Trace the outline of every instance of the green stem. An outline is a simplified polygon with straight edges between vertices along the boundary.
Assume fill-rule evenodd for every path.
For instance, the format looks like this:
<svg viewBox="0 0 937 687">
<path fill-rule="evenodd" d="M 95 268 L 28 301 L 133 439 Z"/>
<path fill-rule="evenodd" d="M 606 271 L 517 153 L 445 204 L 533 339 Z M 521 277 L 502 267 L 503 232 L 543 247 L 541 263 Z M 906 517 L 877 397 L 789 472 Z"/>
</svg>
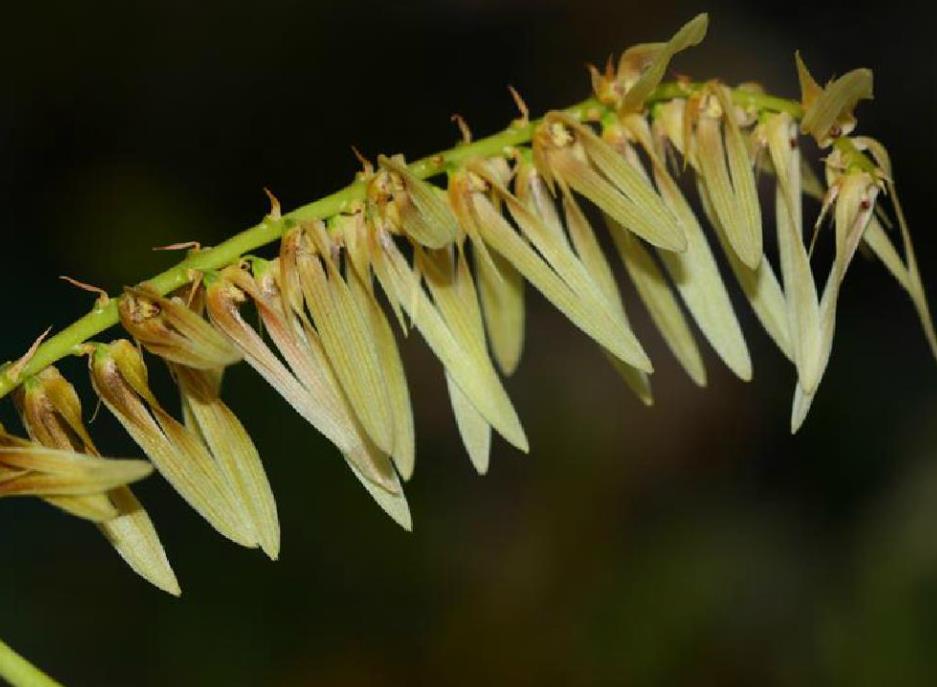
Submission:
<svg viewBox="0 0 937 687">
<path fill-rule="evenodd" d="M 13 687 L 62 687 L 61 683 L 52 679 L 15 652 L 0 639 L 0 677 L 6 681 Z"/>
<path fill-rule="evenodd" d="M 364 198 L 365 182 L 356 181 L 337 192 L 289 212 L 279 220 L 268 219 L 230 238 L 217 246 L 191 253 L 180 263 L 146 281 L 163 296 L 187 284 L 196 272 L 218 269 L 233 263 L 245 254 L 278 239 L 289 221 L 325 219 L 341 212 L 354 202 Z M 118 322 L 117 301 L 112 298 L 108 302 L 96 305 L 94 309 L 41 344 L 26 363 L 12 374 L 9 363 L 0 369 L 0 398 L 6 396 L 25 379 L 68 355 L 78 353 L 82 344 Z M 409 168 L 418 177 L 428 179 L 472 157 L 504 156 L 513 148 L 529 142 L 539 120 L 526 123 L 517 123 L 499 133 L 428 156 L 411 164 Z M 786 111 L 799 118 L 802 112 L 798 102 L 736 89 L 732 96 L 739 105 L 773 111 Z M 662 83 L 649 97 L 649 103 L 685 97 L 703 88 L 703 83 Z M 567 113 L 582 119 L 598 118 L 607 109 L 593 98 L 566 109 Z"/>
</svg>

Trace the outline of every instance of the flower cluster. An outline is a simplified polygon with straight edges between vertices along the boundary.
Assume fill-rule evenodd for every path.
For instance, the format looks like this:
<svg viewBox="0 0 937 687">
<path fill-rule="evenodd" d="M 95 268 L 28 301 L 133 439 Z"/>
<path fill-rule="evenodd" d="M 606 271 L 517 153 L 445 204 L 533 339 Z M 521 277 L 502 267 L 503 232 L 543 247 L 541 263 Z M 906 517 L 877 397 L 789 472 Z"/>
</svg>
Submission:
<svg viewBox="0 0 937 687">
<path fill-rule="evenodd" d="M 856 104 L 872 95 L 872 72 L 856 69 L 820 88 L 797 55 L 801 101 L 780 101 L 751 84 L 731 88 L 717 81 L 660 83 L 673 56 L 703 40 L 708 18 L 701 14 L 665 43 L 642 44 L 625 51 L 617 65 L 592 70 L 593 99 L 574 113 L 555 111 L 530 124 L 527 140 L 486 156 L 469 156 L 445 167 L 446 188 L 426 180 L 400 156 L 381 156 L 358 175 L 365 192 L 335 215 L 319 219 L 284 218 L 275 200 L 266 222 L 282 229 L 279 254 L 269 259 L 247 256 L 218 270 L 202 270 L 185 290 L 165 297 L 148 283 L 127 289 L 118 302 L 119 319 L 133 340 L 85 344 L 94 389 L 158 471 L 199 514 L 228 539 L 278 557 L 279 527 L 275 502 L 257 450 L 242 425 L 220 397 L 224 369 L 243 360 L 338 449 L 357 479 L 396 522 L 409 530 L 412 521 L 402 485 L 414 472 L 416 443 L 409 391 L 394 330 L 418 332 L 442 365 L 453 412 L 469 458 L 481 475 L 488 469 L 493 431 L 522 452 L 529 450 L 526 432 L 502 382 L 519 364 L 525 333 L 525 284 L 531 285 L 598 346 L 643 404 L 652 404 L 652 361 L 631 327 L 603 242 L 583 203 L 588 200 L 657 328 L 692 382 L 704 387 L 707 377 L 696 329 L 735 376 L 752 379 L 752 361 L 710 239 L 678 179 L 683 173 L 694 181 L 701 213 L 760 323 L 797 371 L 790 426 L 795 432 L 807 415 L 830 357 L 839 297 L 851 260 L 862 245 L 882 261 L 913 300 L 935 355 L 937 343 L 887 153 L 880 142 L 852 134 Z M 161 588 L 177 594 L 178 586 L 151 522 L 125 484 L 147 474 L 149 463 L 102 460 L 87 434 L 76 393 L 53 367 L 27 380 L 15 398 L 32 443 L 0 433 L 0 495 L 33 494 L 98 525 L 133 569 Z M 828 275 L 818 289 L 812 241 L 805 240 L 803 196 L 821 201 L 814 239 L 832 222 L 834 256 Z M 181 419 L 173 416 L 150 390 L 142 348 L 165 362 L 181 393 Z M 827 154 L 823 182 L 801 156 L 800 135 L 810 135 Z M 778 270 L 765 255 L 765 207 L 773 209 Z M 775 192 L 764 203 L 755 172 L 769 176 Z M 887 195 L 895 211 L 894 222 L 877 200 Z M 891 239 L 895 222 L 903 245 L 900 253 Z M 244 310 L 255 312 L 263 326 L 254 328 Z"/>
</svg>

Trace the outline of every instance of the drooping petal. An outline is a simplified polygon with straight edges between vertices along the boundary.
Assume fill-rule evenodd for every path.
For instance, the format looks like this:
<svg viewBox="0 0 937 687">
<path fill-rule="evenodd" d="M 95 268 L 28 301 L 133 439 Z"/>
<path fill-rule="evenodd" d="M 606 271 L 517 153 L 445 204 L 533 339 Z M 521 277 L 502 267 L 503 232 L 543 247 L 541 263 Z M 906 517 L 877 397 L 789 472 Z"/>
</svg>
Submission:
<svg viewBox="0 0 937 687">
<path fill-rule="evenodd" d="M 590 223 L 572 194 L 566 193 L 563 199 L 564 213 L 569 234 L 576 251 L 587 270 L 603 293 L 607 301 L 615 306 L 623 322 L 630 328 L 630 324 L 611 268 L 601 248 Z M 649 377 L 647 373 L 619 360 L 605 349 L 604 352 L 607 358 L 626 383 L 634 392 L 644 405 L 653 405 L 653 399 Z"/>
<path fill-rule="evenodd" d="M 234 504 L 235 500 L 224 476 L 201 441 L 160 406 L 146 384 L 146 371 L 139 353 L 127 340 L 118 340 L 108 346 L 97 345 L 89 360 L 93 386 L 104 403 L 176 491 L 222 535 L 241 545 L 252 547 L 257 543 L 252 533 L 238 515 Z"/>
<path fill-rule="evenodd" d="M 119 487 L 106 493 L 87 496 L 68 496 L 46 497 L 47 501 L 68 512 L 96 522 L 100 530 L 119 554 L 135 572 L 158 588 L 176 596 L 180 595 L 180 588 L 153 524 L 144 508 L 127 487 Z M 52 366 L 27 381 L 14 398 L 24 425 L 33 440 L 50 448 L 72 450 L 91 455 L 99 455 L 83 423 L 80 400 L 73 386 Z"/>
<path fill-rule="evenodd" d="M 866 137 L 854 139 L 870 151 L 879 167 L 884 171 L 886 188 L 897 215 L 903 246 L 906 280 L 905 287 L 916 309 L 932 354 L 937 360 L 937 336 L 922 281 L 916 256 L 908 225 L 898 195 L 892 172 L 891 162 L 886 148 L 876 140 Z M 875 249 L 876 245 L 881 248 L 876 252 L 898 281 L 903 283 L 894 260 L 895 251 L 885 234 L 872 231 L 878 224 L 873 216 L 863 235 L 864 241 Z M 879 243 L 873 245 L 877 238 Z"/>
<path fill-rule="evenodd" d="M 787 113 L 781 113 L 770 116 L 765 125 L 768 148 L 777 179 L 775 204 L 778 242 L 793 357 L 798 370 L 799 384 L 811 393 L 819 382 L 818 355 L 820 344 L 820 321 L 819 302 L 807 252 L 804 244 L 801 196 L 801 167 L 799 149 L 796 143 L 796 125 Z"/>
<path fill-rule="evenodd" d="M 772 267 L 767 260 L 761 260 L 757 268 L 753 270 L 744 264 L 729 244 L 725 231 L 715 211 L 706 183 L 697 176 L 696 180 L 702 206 L 706 215 L 716 234 L 738 282 L 762 326 L 785 356 L 793 362 L 793 357 L 785 296 Z"/>
<path fill-rule="evenodd" d="M 653 371 L 650 362 L 636 338 L 625 329 L 621 321 L 608 311 L 600 300 L 598 307 L 589 307 L 583 300 L 587 292 L 577 292 L 561 279 L 515 231 L 483 195 L 479 194 L 474 198 L 474 209 L 479 219 L 483 239 L 495 250 L 512 263 L 522 275 L 579 328 L 623 361 L 647 372 Z"/>
<path fill-rule="evenodd" d="M 158 588 L 176 597 L 182 593 L 158 535 L 149 516 L 139 501 L 128 488 L 119 488 L 108 493 L 114 506 L 119 511 L 119 516 L 100 525 L 102 532 L 126 563 L 139 575 Z"/>
<path fill-rule="evenodd" d="M 528 443 L 513 406 L 493 369 L 480 368 L 473 363 L 473 356 L 456 339 L 437 309 L 420 286 L 417 277 L 388 235 L 374 235 L 375 247 L 373 262 L 375 273 L 384 291 L 402 304 L 431 349 L 482 416 L 510 443 L 523 451 L 528 451 Z"/>
<path fill-rule="evenodd" d="M 210 373 L 181 366 L 174 366 L 173 371 L 182 391 L 183 402 L 195 420 L 199 433 L 223 472 L 236 498 L 235 504 L 242 520 L 250 525 L 262 549 L 273 560 L 278 559 L 280 544 L 280 529 L 274 497 L 259 455 L 250 437 L 238 419 L 217 394 Z"/>
<path fill-rule="evenodd" d="M 230 268 L 208 285 L 207 296 L 208 312 L 214 323 L 238 345 L 248 363 L 283 396 L 298 413 L 337 446 L 355 476 L 384 511 L 406 530 L 413 528 L 409 509 L 398 478 L 387 455 L 379 451 L 369 439 L 343 396 L 314 329 L 305 329 L 285 314 L 282 308 L 283 300 L 273 277 L 276 272 L 285 280 L 283 267 L 276 261 L 265 264 L 253 277 L 242 270 Z M 267 331 L 288 362 L 296 376 L 289 372 L 240 315 L 238 305 L 248 295 L 257 307 Z"/>
<path fill-rule="evenodd" d="M 473 466 L 480 475 L 486 474 L 489 466 L 491 439 L 491 427 L 452 378 L 447 371 L 446 376 L 447 388 L 460 436 Z"/>
<path fill-rule="evenodd" d="M 730 245 L 743 264 L 753 270 L 758 267 L 762 254 L 762 224 L 751 162 L 730 101 L 723 86 L 715 85 L 714 92 L 720 112 L 718 118 L 705 110 L 701 113 L 696 128 L 697 158 L 700 170 L 709 190 L 713 209 L 720 221 Z"/>
<path fill-rule="evenodd" d="M 404 480 L 409 480 L 413 473 L 415 462 L 415 435 L 412 409 L 407 382 L 403 365 L 391 327 L 379 305 L 360 278 L 351 278 L 349 284 L 352 294 L 361 312 L 366 313 L 370 321 L 370 325 L 376 351 L 383 366 L 383 373 L 394 424 L 393 432 L 394 444 L 391 453 L 397 468 Z"/>
<path fill-rule="evenodd" d="M 523 349 L 525 326 L 524 281 L 519 272 L 500 255 L 494 254 L 490 263 L 476 257 L 475 262 L 478 284 L 478 290 L 488 337 L 494 357 L 503 374 L 510 375 L 517 369 Z"/>
<path fill-rule="evenodd" d="M 651 159 L 654 179 L 661 197 L 682 225 L 687 241 L 687 250 L 681 253 L 657 251 L 676 288 L 700 329 L 722 360 L 740 378 L 748 382 L 752 375 L 752 366 L 746 343 L 717 264 L 701 226 L 675 180 L 670 175 L 663 161 L 657 154 L 646 121 L 642 118 L 632 116 L 625 119 L 625 125 L 635 136 Z"/>
<path fill-rule="evenodd" d="M 282 265 L 269 262 L 257 282 L 242 270 L 228 268 L 207 290 L 207 303 L 209 315 L 214 323 L 238 345 L 248 362 L 298 413 L 338 447 L 349 462 L 355 465 L 356 473 L 388 491 L 399 489 L 397 478 L 386 456 L 373 446 L 345 399 L 323 350 L 318 335 L 311 325 L 305 330 L 283 313 L 281 295 L 273 280 L 274 264 L 282 275 L 287 274 Z M 253 300 L 258 309 L 267 331 L 290 365 L 292 374 L 270 350 L 252 327 L 242 319 L 237 304 L 246 294 Z"/>
<path fill-rule="evenodd" d="M 679 226 L 645 179 L 623 160 L 618 153 L 589 129 L 566 115 L 559 113 L 550 113 L 534 136 L 534 159 L 541 174 L 551 186 L 557 178 L 588 199 L 617 221 L 651 243 L 668 250 L 684 250 L 685 241 Z"/>
<path fill-rule="evenodd" d="M 874 213 L 873 207 L 878 188 L 870 176 L 864 172 L 845 174 L 838 181 L 838 192 L 836 197 L 835 218 L 836 252 L 833 265 L 820 300 L 820 342 L 814 363 L 818 372 L 818 380 L 822 377 L 830 360 L 835 329 L 838 300 L 843 280 L 863 234 Z M 805 419 L 817 390 L 809 390 L 798 382 L 792 407 L 791 428 L 792 434 L 797 431 Z"/>
<path fill-rule="evenodd" d="M 370 326 L 370 316 L 360 311 L 345 280 L 331 257 L 321 252 L 327 246 L 318 246 L 320 255 L 301 250 L 297 254 L 297 267 L 306 305 L 311 313 L 322 344 L 340 384 L 357 416 L 376 445 L 385 453 L 392 453 L 394 445 L 394 421 L 387 389 Z M 309 226 L 312 233 L 325 234 L 321 226 Z"/>
<path fill-rule="evenodd" d="M 494 373 L 486 348 L 484 328 L 477 295 L 464 253 L 460 250 L 456 254 L 451 249 L 432 252 L 418 251 L 417 256 L 427 285 L 438 309 L 456 340 L 472 356 L 475 367 Z M 488 469 L 490 443 L 490 426 L 447 371 L 447 386 L 460 434 L 473 464 L 481 475 Z"/>
<path fill-rule="evenodd" d="M 693 335 L 666 279 L 655 263 L 652 256 L 637 240 L 621 227 L 610 227 L 610 232 L 624 264 L 643 302 L 665 341 L 693 381 L 700 386 L 706 386 L 706 374 L 704 365 Z"/>
</svg>

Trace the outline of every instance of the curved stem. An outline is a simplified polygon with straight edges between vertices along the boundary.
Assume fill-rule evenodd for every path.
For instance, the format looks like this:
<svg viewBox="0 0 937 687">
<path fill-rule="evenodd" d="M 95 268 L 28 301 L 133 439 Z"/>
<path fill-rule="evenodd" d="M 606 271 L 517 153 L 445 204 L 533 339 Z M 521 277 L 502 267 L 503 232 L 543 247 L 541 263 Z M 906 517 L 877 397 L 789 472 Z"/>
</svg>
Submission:
<svg viewBox="0 0 937 687">
<path fill-rule="evenodd" d="M 163 296 L 187 284 L 196 272 L 221 268 L 234 262 L 243 255 L 278 239 L 288 222 L 328 218 L 343 211 L 351 204 L 364 198 L 365 182 L 357 181 L 336 192 L 290 212 L 278 220 L 268 219 L 233 236 L 217 246 L 192 253 L 179 263 L 146 281 Z M 27 378 L 65 357 L 78 352 L 82 343 L 118 323 L 117 299 L 110 299 L 42 343 L 22 366 L 4 365 L 0 370 L 0 399 L 8 394 Z M 432 177 L 472 157 L 502 156 L 510 153 L 512 148 L 529 142 L 539 121 L 516 123 L 502 132 L 425 157 L 409 165 L 410 170 L 420 178 Z M 758 93 L 735 89 L 732 97 L 740 106 L 772 111 L 785 111 L 798 119 L 803 112 L 798 102 Z M 660 84 L 647 101 L 656 102 L 686 97 L 703 88 L 703 83 L 671 82 Z M 580 119 L 596 119 L 608 109 L 592 98 L 566 109 L 566 112 Z"/>
<path fill-rule="evenodd" d="M 62 687 L 62 685 L 48 676 L 14 651 L 0 639 L 0 678 L 6 681 L 13 687 Z"/>
</svg>

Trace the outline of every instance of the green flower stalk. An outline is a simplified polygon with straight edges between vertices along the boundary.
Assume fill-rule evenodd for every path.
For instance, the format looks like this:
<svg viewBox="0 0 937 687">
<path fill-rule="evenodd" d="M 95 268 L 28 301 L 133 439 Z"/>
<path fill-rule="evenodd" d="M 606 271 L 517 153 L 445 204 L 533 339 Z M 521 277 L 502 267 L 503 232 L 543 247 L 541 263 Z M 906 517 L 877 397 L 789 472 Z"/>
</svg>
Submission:
<svg viewBox="0 0 937 687">
<path fill-rule="evenodd" d="M 50 677 L 34 666 L 0 639 L 0 677 L 14 687 L 63 687 L 60 683 Z"/>
</svg>

